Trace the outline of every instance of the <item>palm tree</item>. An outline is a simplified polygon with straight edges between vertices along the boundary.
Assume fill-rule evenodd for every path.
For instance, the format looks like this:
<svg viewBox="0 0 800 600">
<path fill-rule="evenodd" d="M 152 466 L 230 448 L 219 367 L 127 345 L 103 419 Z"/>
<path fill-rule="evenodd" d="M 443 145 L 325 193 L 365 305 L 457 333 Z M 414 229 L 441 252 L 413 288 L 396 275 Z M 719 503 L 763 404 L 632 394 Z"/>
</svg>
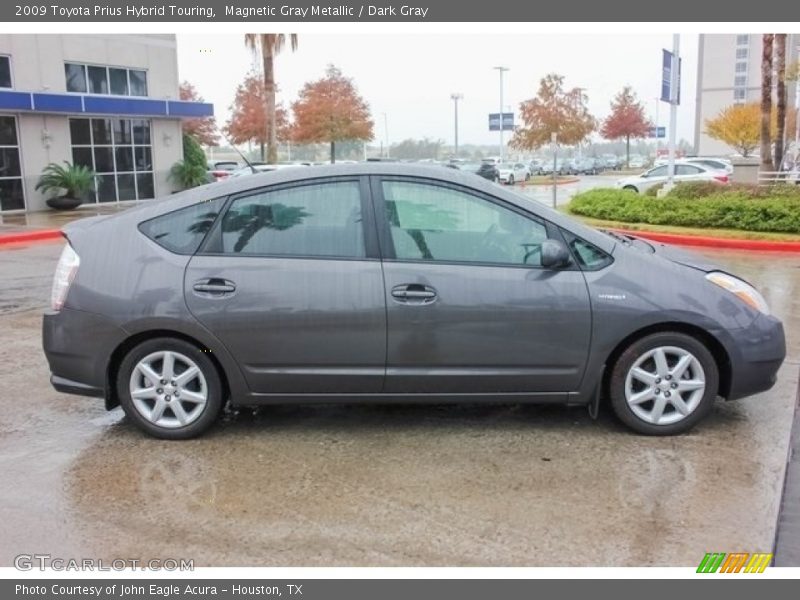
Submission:
<svg viewBox="0 0 800 600">
<path fill-rule="evenodd" d="M 786 50 L 787 34 L 776 34 L 775 39 L 775 60 L 776 64 L 775 68 L 777 77 L 776 93 L 777 101 L 777 124 L 775 140 L 774 162 L 775 170 L 780 170 L 782 166 L 785 148 L 785 137 L 787 101 L 786 80 Z"/>
<path fill-rule="evenodd" d="M 762 40 L 762 58 L 761 112 L 760 153 L 762 171 L 771 171 L 775 168 L 772 163 L 771 140 L 771 133 L 770 129 L 772 108 L 772 83 L 774 34 L 764 34 Z"/>
<path fill-rule="evenodd" d="M 262 62 L 266 119 L 267 156 L 261 158 L 272 164 L 277 163 L 277 136 L 276 113 L 276 88 L 274 72 L 274 57 L 282 51 L 287 41 L 287 34 L 245 34 L 245 45 L 253 52 L 256 57 L 260 57 Z M 292 51 L 296 51 L 298 42 L 297 34 L 288 34 L 289 41 Z"/>
</svg>

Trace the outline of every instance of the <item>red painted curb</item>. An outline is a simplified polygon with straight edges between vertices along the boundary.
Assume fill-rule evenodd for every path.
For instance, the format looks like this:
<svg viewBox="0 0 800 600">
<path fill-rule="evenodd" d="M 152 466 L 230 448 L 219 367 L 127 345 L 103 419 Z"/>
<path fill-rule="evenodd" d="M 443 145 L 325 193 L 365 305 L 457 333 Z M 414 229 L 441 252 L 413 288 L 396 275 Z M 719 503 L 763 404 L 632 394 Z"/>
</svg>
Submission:
<svg viewBox="0 0 800 600">
<path fill-rule="evenodd" d="M 0 234 L 0 245 L 27 242 L 51 241 L 62 237 L 62 233 L 60 229 L 41 229 L 37 230 Z"/>
<path fill-rule="evenodd" d="M 755 251 L 800 252 L 800 242 L 788 241 L 783 242 L 779 241 L 756 240 L 729 238 L 720 238 L 663 233 L 646 231 L 636 231 L 620 229 L 612 229 L 622 234 L 643 238 L 662 243 L 692 246 L 744 250 Z"/>
</svg>

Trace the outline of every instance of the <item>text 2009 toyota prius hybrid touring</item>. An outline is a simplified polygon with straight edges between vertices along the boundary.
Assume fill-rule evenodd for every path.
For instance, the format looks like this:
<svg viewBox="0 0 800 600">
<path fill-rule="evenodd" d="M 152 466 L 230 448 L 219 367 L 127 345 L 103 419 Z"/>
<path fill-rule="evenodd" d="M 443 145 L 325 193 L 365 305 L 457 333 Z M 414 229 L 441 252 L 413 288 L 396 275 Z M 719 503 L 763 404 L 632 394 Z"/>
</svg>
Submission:
<svg viewBox="0 0 800 600">
<path fill-rule="evenodd" d="M 351 402 L 549 402 L 592 406 L 606 396 L 621 422 L 644 434 L 676 434 L 687 430 L 708 414 L 717 396 L 732 400 L 771 388 L 786 352 L 783 329 L 757 290 L 743 280 L 672 248 L 597 231 L 477 176 L 434 166 L 367 163 L 276 171 L 209 185 L 115 215 L 81 220 L 65 227 L 67 242 L 55 272 L 51 310 L 44 316 L 43 342 L 56 390 L 105 398 L 107 408 L 121 404 L 130 419 L 149 434 L 164 438 L 187 438 L 203 432 L 217 419 L 224 404 Z"/>
</svg>

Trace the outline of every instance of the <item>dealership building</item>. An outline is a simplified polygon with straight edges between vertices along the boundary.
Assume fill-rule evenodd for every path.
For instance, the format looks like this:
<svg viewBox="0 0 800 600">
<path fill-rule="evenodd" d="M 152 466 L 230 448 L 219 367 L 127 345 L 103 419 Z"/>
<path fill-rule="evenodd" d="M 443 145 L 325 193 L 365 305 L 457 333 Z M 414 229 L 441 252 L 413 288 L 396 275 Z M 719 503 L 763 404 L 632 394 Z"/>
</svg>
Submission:
<svg viewBox="0 0 800 600">
<path fill-rule="evenodd" d="M 171 193 L 174 187 L 168 178 L 171 166 L 182 158 L 182 120 L 213 115 L 212 104 L 180 101 L 175 35 L 28 35 L 0 34 L 0 212 L 46 210 L 45 196 L 35 189 L 39 176 L 48 164 L 68 162 L 88 166 L 95 174 L 95 189 L 85 202 L 112 203 L 145 200 Z"/>
<path fill-rule="evenodd" d="M 762 34 L 701 34 L 699 38 L 695 136 L 694 144 L 698 155 L 715 156 L 730 156 L 735 150 L 718 140 L 713 139 L 705 133 L 707 120 L 715 118 L 724 109 L 735 104 L 761 102 L 761 78 Z M 787 37 L 786 58 L 787 65 L 794 64 L 798 59 L 798 47 L 800 35 L 790 33 Z M 797 102 L 796 85 L 792 82 L 787 82 L 787 105 L 794 108 Z M 778 78 L 773 77 L 773 89 Z M 788 132 L 792 139 L 796 132 Z"/>
</svg>

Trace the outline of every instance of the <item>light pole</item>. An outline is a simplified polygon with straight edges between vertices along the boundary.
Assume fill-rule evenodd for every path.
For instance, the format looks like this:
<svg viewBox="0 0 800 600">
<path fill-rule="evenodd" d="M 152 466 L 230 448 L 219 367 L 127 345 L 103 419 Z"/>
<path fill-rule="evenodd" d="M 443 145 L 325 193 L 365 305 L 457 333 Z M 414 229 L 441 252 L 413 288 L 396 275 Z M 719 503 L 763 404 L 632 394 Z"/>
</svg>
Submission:
<svg viewBox="0 0 800 600">
<path fill-rule="evenodd" d="M 677 112 L 679 97 L 680 75 L 680 61 L 679 48 L 680 38 L 679 34 L 673 34 L 673 51 L 671 69 L 670 94 L 670 121 L 668 165 L 668 178 L 664 189 L 668 192 L 674 185 L 677 132 Z"/>
<path fill-rule="evenodd" d="M 500 163 L 504 162 L 505 151 L 504 150 L 504 133 L 503 105 L 504 107 L 503 98 L 503 74 L 510 69 L 502 66 L 497 66 L 492 69 L 499 71 L 500 89 L 500 101 L 499 105 L 500 111 L 499 117 L 500 157 Z"/>
<path fill-rule="evenodd" d="M 655 97 L 655 131 L 656 143 L 655 160 L 658 160 L 659 156 L 660 145 L 659 130 L 659 111 L 661 99 L 659 97 Z"/>
<path fill-rule="evenodd" d="M 384 126 L 384 133 L 386 158 L 388 158 L 390 154 L 389 144 L 388 121 L 388 117 L 386 112 L 383 112 Z"/>
<path fill-rule="evenodd" d="M 458 135 L 458 104 L 459 100 L 463 99 L 463 93 L 451 93 L 450 97 L 454 102 L 454 155 L 457 159 L 458 155 L 458 148 L 459 144 Z"/>
</svg>

